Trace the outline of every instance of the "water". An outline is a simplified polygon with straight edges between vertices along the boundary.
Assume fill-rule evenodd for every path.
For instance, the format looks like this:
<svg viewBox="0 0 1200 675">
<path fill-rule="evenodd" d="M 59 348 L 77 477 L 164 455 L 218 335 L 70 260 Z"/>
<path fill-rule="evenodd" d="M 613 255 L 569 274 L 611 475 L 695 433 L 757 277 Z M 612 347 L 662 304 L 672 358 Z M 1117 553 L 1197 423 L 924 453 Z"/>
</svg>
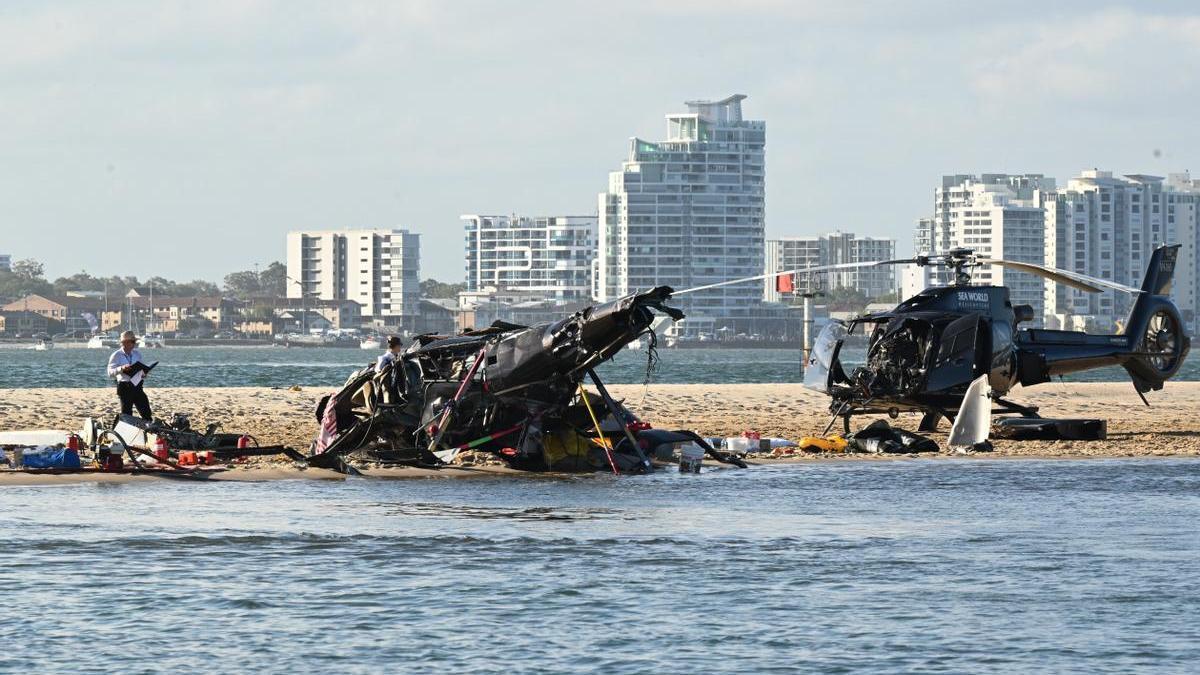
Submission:
<svg viewBox="0 0 1200 675">
<path fill-rule="evenodd" d="M 931 460 L 829 463 L 715 470 L 694 477 L 666 471 L 649 477 L 516 478 L 227 484 L 150 483 L 0 488 L 0 586 L 4 591 L 0 672 L 478 672 L 611 673 L 928 672 L 1192 672 L 1200 657 L 1200 534 L 1200 462 L 1174 459 L 1078 461 Z"/>
<path fill-rule="evenodd" d="M 152 375 L 152 386 L 313 386 L 336 387 L 344 383 L 351 372 L 372 361 L 379 354 L 355 349 L 319 348 L 290 349 L 266 347 L 171 347 L 143 351 L 145 360 L 162 362 Z M 660 361 L 651 381 L 658 383 L 765 383 L 800 382 L 799 350 L 777 349 L 663 349 L 659 351 Z M 96 387 L 109 385 L 104 373 L 109 351 L 61 348 L 52 350 L 0 349 L 0 388 L 35 387 Z M 623 350 L 615 359 L 597 369 L 607 382 L 641 384 L 645 379 L 646 351 Z M 1068 376 L 1067 381 L 1128 381 L 1128 376 L 1117 367 Z M 1187 361 L 1176 380 L 1200 380 L 1200 362 Z"/>
</svg>

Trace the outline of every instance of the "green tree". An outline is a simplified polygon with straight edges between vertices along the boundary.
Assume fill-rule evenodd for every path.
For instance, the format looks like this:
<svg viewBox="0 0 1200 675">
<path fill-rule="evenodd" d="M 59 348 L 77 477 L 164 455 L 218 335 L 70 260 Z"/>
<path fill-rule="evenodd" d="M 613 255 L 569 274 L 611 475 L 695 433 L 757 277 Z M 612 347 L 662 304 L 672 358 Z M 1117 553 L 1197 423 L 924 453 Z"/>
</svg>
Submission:
<svg viewBox="0 0 1200 675">
<path fill-rule="evenodd" d="M 287 270 L 286 265 L 278 261 L 272 261 L 259 275 L 259 283 L 262 295 L 271 298 L 281 298 L 286 297 L 287 279 Z"/>
<path fill-rule="evenodd" d="M 856 311 L 860 312 L 865 309 L 868 302 L 866 295 L 858 289 L 842 287 L 838 287 L 830 290 L 827 294 L 827 304 L 832 311 Z"/>
<path fill-rule="evenodd" d="M 54 293 L 54 286 L 44 279 L 44 269 L 41 263 L 31 259 L 24 259 L 12 263 L 11 270 L 0 271 L 0 298 L 17 299 L 31 294 L 50 295 Z"/>
<path fill-rule="evenodd" d="M 104 280 L 95 278 L 85 271 L 66 277 L 61 277 L 52 282 L 56 293 L 62 294 L 71 291 L 102 291 L 104 288 Z"/>
<path fill-rule="evenodd" d="M 437 299 L 452 299 L 457 297 L 458 293 L 466 290 L 466 283 L 446 283 L 431 279 L 427 279 L 420 282 L 420 293 L 422 298 Z"/>
<path fill-rule="evenodd" d="M 204 280 L 194 280 L 189 282 L 175 284 L 173 295 L 184 297 L 197 296 L 221 296 L 221 289 L 214 283 Z"/>
<path fill-rule="evenodd" d="M 243 311 L 243 315 L 247 320 L 256 321 L 271 321 L 274 317 L 274 309 L 272 304 L 260 300 L 246 306 Z"/>
<path fill-rule="evenodd" d="M 18 278 L 27 281 L 44 280 L 44 266 L 38 261 L 31 259 L 22 259 L 11 264 L 11 273 Z"/>
<path fill-rule="evenodd" d="M 243 298 L 255 295 L 261 290 L 261 285 L 259 279 L 259 275 L 253 271 L 241 271 L 228 274 L 224 277 L 224 288 L 226 292 L 236 297 Z"/>
</svg>

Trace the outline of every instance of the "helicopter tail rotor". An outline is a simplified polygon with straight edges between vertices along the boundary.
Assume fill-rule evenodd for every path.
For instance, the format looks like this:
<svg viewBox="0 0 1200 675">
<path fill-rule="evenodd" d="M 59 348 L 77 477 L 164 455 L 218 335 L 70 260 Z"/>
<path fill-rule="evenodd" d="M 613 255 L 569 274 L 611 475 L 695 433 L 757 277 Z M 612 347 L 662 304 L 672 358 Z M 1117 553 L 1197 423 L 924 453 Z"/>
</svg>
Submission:
<svg viewBox="0 0 1200 675">
<path fill-rule="evenodd" d="M 1126 331 L 1133 358 L 1123 365 L 1132 378 L 1139 392 L 1161 389 L 1164 382 L 1178 372 L 1191 345 L 1178 309 L 1168 298 L 1180 245 L 1158 247 L 1153 253 L 1138 297 L 1126 323 Z"/>
</svg>

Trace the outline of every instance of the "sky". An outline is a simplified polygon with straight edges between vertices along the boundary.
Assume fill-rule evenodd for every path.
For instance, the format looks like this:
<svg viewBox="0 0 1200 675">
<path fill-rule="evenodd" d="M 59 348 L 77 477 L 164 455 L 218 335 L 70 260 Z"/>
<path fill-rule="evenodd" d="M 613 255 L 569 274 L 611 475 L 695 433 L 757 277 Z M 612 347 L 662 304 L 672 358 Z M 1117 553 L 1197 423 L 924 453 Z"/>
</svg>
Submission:
<svg viewBox="0 0 1200 675">
<path fill-rule="evenodd" d="M 227 273 L 283 259 L 287 230 L 404 227 L 422 235 L 422 279 L 462 280 L 462 213 L 595 214 L 598 194 L 626 156 L 629 137 L 661 139 L 667 113 L 685 111 L 685 101 L 745 93 L 744 116 L 767 121 L 767 237 L 839 230 L 898 239 L 900 253 L 909 252 L 914 221 L 932 212 L 932 192 L 944 173 L 1041 172 L 1063 181 L 1088 167 L 1158 175 L 1200 167 L 1200 7 L 1197 3 L 1011 2 L 1000 3 L 731 0 L 328 2 L 271 1 L 33 2 L 0 2 L 0 253 L 40 260 L 51 278 L 78 272 L 218 280 Z"/>
</svg>

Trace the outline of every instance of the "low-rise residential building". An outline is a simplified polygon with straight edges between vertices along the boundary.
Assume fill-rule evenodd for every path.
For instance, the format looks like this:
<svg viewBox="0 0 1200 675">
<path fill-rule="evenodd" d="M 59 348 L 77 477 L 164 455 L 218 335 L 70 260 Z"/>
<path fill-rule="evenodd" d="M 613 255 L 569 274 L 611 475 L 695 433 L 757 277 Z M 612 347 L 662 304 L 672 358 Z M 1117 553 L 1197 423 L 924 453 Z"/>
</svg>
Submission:
<svg viewBox="0 0 1200 675">
<path fill-rule="evenodd" d="M 420 311 L 412 330 L 415 335 L 432 334 L 447 335 L 452 334 L 457 331 L 458 301 L 454 299 L 421 299 L 419 305 Z"/>
<path fill-rule="evenodd" d="M 218 296 L 188 296 L 182 297 L 160 296 L 127 296 L 126 301 L 127 318 L 124 325 L 131 326 L 148 333 L 167 333 L 186 332 L 205 325 L 219 331 L 233 330 L 235 321 L 240 320 L 242 303 L 235 299 Z"/>
<path fill-rule="evenodd" d="M 274 333 L 325 333 L 335 329 L 332 321 L 324 314 L 315 310 L 291 309 L 279 310 L 274 325 Z"/>
<path fill-rule="evenodd" d="M 123 324 L 122 300 L 117 298 L 109 299 L 93 297 L 81 297 L 68 295 L 56 296 L 45 296 L 37 294 L 31 294 L 0 306 L 0 312 L 33 312 L 60 324 L 63 331 L 104 331 L 113 330 Z"/>
<path fill-rule="evenodd" d="M 556 321 L 593 303 L 588 300 L 564 303 L 546 299 L 537 292 L 502 290 L 488 287 L 477 291 L 465 291 L 458 294 L 455 331 L 485 328 L 498 320 L 523 325 L 531 325 Z"/>
<path fill-rule="evenodd" d="M 488 327 L 497 321 L 528 326 L 554 322 L 592 303 L 584 301 L 573 303 L 559 303 L 551 300 L 531 299 L 518 302 L 490 301 L 482 301 L 459 310 L 456 317 L 456 331 L 476 330 Z"/>
<path fill-rule="evenodd" d="M 37 334 L 44 334 L 51 335 L 64 332 L 66 326 L 63 322 L 33 311 L 17 310 L 12 311 L 0 310 L 0 333 L 10 337 L 24 336 L 28 337 Z"/>
<path fill-rule="evenodd" d="M 361 328 L 363 324 L 362 305 L 352 300 L 323 300 L 309 299 L 305 301 L 297 299 L 289 299 L 284 303 L 280 303 L 275 309 L 275 315 L 279 316 L 286 312 L 298 317 L 300 312 L 305 310 L 316 313 L 328 322 L 330 329 L 335 330 L 349 330 Z"/>
</svg>

